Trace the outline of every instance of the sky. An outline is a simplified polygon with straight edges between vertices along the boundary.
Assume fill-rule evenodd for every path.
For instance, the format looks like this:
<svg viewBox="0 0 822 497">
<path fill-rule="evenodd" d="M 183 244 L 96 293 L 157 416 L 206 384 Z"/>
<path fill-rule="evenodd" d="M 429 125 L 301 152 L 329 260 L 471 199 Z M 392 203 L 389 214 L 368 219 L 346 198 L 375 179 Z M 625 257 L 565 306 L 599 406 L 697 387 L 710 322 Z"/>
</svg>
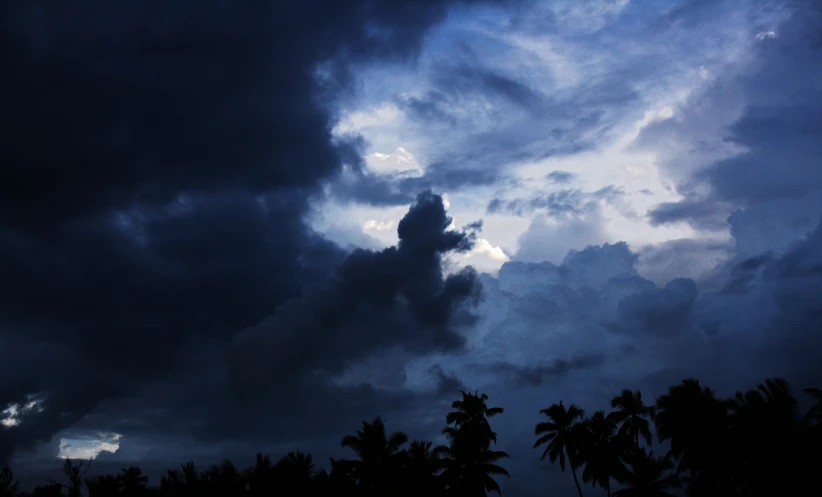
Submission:
<svg viewBox="0 0 822 497">
<path fill-rule="evenodd" d="M 682 378 L 697 376 L 723 395 L 748 388 L 769 376 L 784 376 L 798 388 L 822 385 L 822 237 L 822 12 L 814 0 L 475 0 L 326 1 L 247 3 L 211 0 L 196 4 L 101 0 L 77 5 L 10 2 L 0 5 L 4 131 L 0 140 L 0 459 L 9 459 L 26 486 L 55 475 L 58 457 L 95 457 L 94 472 L 138 464 L 155 481 L 165 469 L 191 459 L 203 467 L 227 457 L 248 465 L 256 452 L 310 451 L 318 461 L 347 455 L 339 439 L 378 415 L 413 438 L 438 439 L 448 407 L 460 388 L 483 391 L 506 412 L 493 421 L 512 478 L 501 482 L 505 496 L 572 495 L 574 482 L 531 449 L 539 410 L 563 399 L 593 412 L 624 388 L 639 388 L 651 399 Z"/>
</svg>

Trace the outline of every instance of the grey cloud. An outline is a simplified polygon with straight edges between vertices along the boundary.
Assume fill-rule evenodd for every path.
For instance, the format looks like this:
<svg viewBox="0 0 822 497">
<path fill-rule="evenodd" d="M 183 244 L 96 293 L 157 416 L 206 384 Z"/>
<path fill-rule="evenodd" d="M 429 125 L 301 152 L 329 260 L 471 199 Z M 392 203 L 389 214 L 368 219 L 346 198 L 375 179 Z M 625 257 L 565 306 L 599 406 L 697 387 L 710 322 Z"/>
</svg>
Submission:
<svg viewBox="0 0 822 497">
<path fill-rule="evenodd" d="M 531 214 L 535 211 L 545 211 L 549 217 L 562 217 L 572 215 L 577 215 L 595 212 L 599 206 L 599 201 L 610 202 L 622 195 L 622 191 L 614 186 L 608 186 L 594 192 L 584 192 L 579 189 L 566 189 L 524 199 L 505 200 L 498 198 L 492 199 L 489 203 L 486 210 L 488 214 L 502 213 L 513 214 L 523 216 Z M 562 178 L 571 178 L 566 175 Z"/>
<path fill-rule="evenodd" d="M 510 363 L 495 363 L 490 366 L 491 370 L 503 377 L 504 381 L 520 386 L 539 386 L 553 378 L 566 376 L 571 372 L 575 370 L 594 368 L 604 362 L 604 355 L 599 353 L 593 354 L 580 353 L 572 356 L 568 359 L 557 358 L 547 364 L 527 365 L 518 365 Z"/>
<path fill-rule="evenodd" d="M 570 182 L 576 178 L 576 174 L 566 171 L 556 170 L 551 172 L 546 175 L 546 179 L 552 182 L 560 184 L 565 184 Z"/>
<path fill-rule="evenodd" d="M 649 212 L 648 216 L 652 225 L 656 226 L 680 222 L 687 222 L 697 229 L 708 230 L 720 230 L 727 227 L 727 207 L 711 200 L 701 200 L 696 199 L 677 202 L 668 202 L 659 204 Z"/>
<path fill-rule="evenodd" d="M 645 246 L 640 250 L 637 265 L 637 269 L 642 276 L 658 284 L 665 284 L 677 277 L 688 277 L 695 280 L 702 285 L 701 280 L 712 280 L 715 267 L 732 256 L 734 252 L 734 243 L 728 241 L 681 239 L 677 239 L 653 245 Z"/>
<path fill-rule="evenodd" d="M 652 219 L 659 223 L 688 219 L 695 227 L 713 229 L 721 224 L 722 211 L 729 213 L 733 206 L 747 209 L 764 204 L 816 195 L 822 188 L 820 157 L 822 153 L 822 109 L 818 82 L 822 72 L 822 46 L 817 42 L 822 22 L 818 1 L 787 2 L 785 11 L 791 14 L 775 29 L 776 37 L 756 40 L 751 32 L 753 62 L 747 67 L 732 74 L 724 74 L 704 92 L 698 92 L 676 122 L 662 122 L 648 126 L 642 133 L 639 141 L 663 143 L 669 139 L 695 140 L 705 123 L 718 118 L 712 113 L 723 113 L 738 106 L 742 114 L 723 132 L 722 141 L 710 144 L 696 142 L 691 155 L 710 157 L 717 152 L 711 148 L 722 147 L 735 152 L 702 168 L 682 183 L 682 192 L 689 197 L 679 204 L 662 204 L 652 214 Z M 675 170 L 681 158 L 672 157 L 666 160 L 668 169 Z M 721 105 L 706 105 L 705 102 L 715 102 Z M 814 215 L 813 224 L 821 218 Z"/>
<path fill-rule="evenodd" d="M 691 311 L 697 295 L 697 287 L 693 280 L 684 278 L 680 278 L 670 281 L 664 288 L 633 294 L 626 297 L 619 301 L 617 309 L 617 322 L 607 324 L 611 331 L 623 333 L 635 333 L 676 334 L 690 325 Z"/>
</svg>

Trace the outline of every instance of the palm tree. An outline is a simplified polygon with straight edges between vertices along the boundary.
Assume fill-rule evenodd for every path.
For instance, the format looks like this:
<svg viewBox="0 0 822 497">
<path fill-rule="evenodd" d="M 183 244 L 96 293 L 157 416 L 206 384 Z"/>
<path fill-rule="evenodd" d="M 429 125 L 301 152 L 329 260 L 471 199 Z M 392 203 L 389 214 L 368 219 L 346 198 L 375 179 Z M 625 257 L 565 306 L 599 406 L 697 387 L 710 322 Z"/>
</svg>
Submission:
<svg viewBox="0 0 822 497">
<path fill-rule="evenodd" d="M 510 456 L 505 452 L 486 449 L 482 449 L 477 453 L 466 453 L 459 439 L 451 440 L 450 446 L 438 446 L 435 450 L 436 455 L 441 457 L 444 470 L 440 477 L 454 495 L 461 497 L 485 497 L 488 492 L 494 492 L 501 495 L 501 489 L 493 476 L 501 476 L 510 477 L 508 471 L 495 463 Z"/>
<path fill-rule="evenodd" d="M 131 465 L 129 468 L 123 468 L 120 474 L 115 477 L 119 480 L 121 487 L 121 492 L 126 496 L 142 495 L 145 491 L 148 480 L 148 477 L 143 475 L 141 469 Z"/>
<path fill-rule="evenodd" d="M 308 493 L 311 488 L 317 473 L 313 458 L 310 454 L 306 454 L 299 451 L 292 451 L 278 461 L 275 468 L 282 486 L 292 489 L 291 491 L 299 494 Z"/>
<path fill-rule="evenodd" d="M 446 417 L 446 424 L 460 426 L 467 424 L 473 420 L 478 420 L 488 424 L 488 419 L 504 412 L 504 409 L 500 407 L 489 408 L 486 402 L 488 398 L 487 394 L 470 393 L 460 390 L 459 391 L 463 398 L 453 402 L 452 407 L 454 411 L 448 413 Z"/>
<path fill-rule="evenodd" d="M 267 496 L 275 493 L 279 487 L 275 467 L 270 456 L 257 452 L 254 465 L 248 471 L 248 486 L 249 494 L 253 497 L 258 497 Z"/>
<path fill-rule="evenodd" d="M 357 431 L 356 435 L 346 435 L 341 442 L 342 446 L 352 449 L 358 456 L 359 460 L 348 461 L 351 472 L 361 489 L 367 492 L 373 492 L 381 488 L 396 475 L 400 460 L 400 449 L 408 442 L 408 438 L 403 432 L 395 432 L 387 435 L 383 420 L 379 416 L 370 423 L 363 421 L 361 430 Z"/>
<path fill-rule="evenodd" d="M 681 483 L 677 476 L 668 472 L 675 468 L 670 453 L 661 458 L 654 457 L 653 451 L 646 452 L 644 448 L 636 448 L 625 458 L 629 469 L 625 474 L 625 483 L 627 487 L 614 492 L 614 497 L 676 497 L 667 490 L 681 487 Z"/>
<path fill-rule="evenodd" d="M 181 470 L 168 470 L 167 475 L 162 477 L 160 484 L 161 493 L 177 497 L 192 497 L 201 494 L 200 489 L 204 486 L 204 481 L 193 462 L 188 462 L 181 465 Z"/>
<path fill-rule="evenodd" d="M 640 434 L 649 446 L 652 444 L 652 437 L 649 420 L 654 418 L 654 406 L 646 406 L 643 402 L 640 390 L 631 391 L 630 389 L 623 389 L 621 394 L 612 398 L 611 403 L 611 407 L 617 410 L 613 412 L 614 419 L 622 425 L 619 428 L 620 434 L 630 435 L 638 447 Z"/>
<path fill-rule="evenodd" d="M 340 497 L 353 496 L 356 492 L 356 486 L 348 461 L 338 460 L 330 457 L 330 472 L 322 468 L 315 476 L 317 495 L 332 495 Z"/>
<path fill-rule="evenodd" d="M 611 478 L 620 474 L 622 465 L 620 461 L 615 439 L 617 427 L 617 420 L 612 416 L 606 416 L 603 410 L 598 410 L 591 417 L 578 424 L 579 430 L 572 435 L 577 441 L 577 459 L 576 464 L 585 466 L 582 473 L 582 481 L 586 483 L 590 482 L 594 487 L 598 485 L 604 489 L 611 496 L 611 487 L 610 482 Z"/>
<path fill-rule="evenodd" d="M 714 471 L 725 473 L 724 465 L 726 456 L 721 449 L 729 447 L 729 421 L 727 403 L 719 400 L 710 388 L 701 386 L 698 379 L 687 379 L 669 388 L 668 393 L 659 397 L 656 403 L 656 414 L 655 421 L 657 436 L 660 441 L 670 440 L 672 456 L 679 458 L 679 470 L 688 469 L 694 474 L 701 471 Z"/>
<path fill-rule="evenodd" d="M 231 496 L 243 494 L 248 488 L 249 472 L 239 470 L 230 460 L 226 459 L 222 463 L 212 466 L 202 473 L 202 477 L 209 494 L 225 496 Z"/>
<path fill-rule="evenodd" d="M 439 480 L 437 477 L 438 472 L 443 468 L 443 461 L 439 458 L 439 454 L 432 450 L 432 442 L 428 441 L 414 440 L 405 451 L 404 463 L 405 469 L 405 477 L 408 488 L 414 490 L 417 495 L 435 491 Z"/>
<path fill-rule="evenodd" d="M 728 468 L 737 478 L 736 486 L 747 492 L 768 493 L 784 493 L 787 478 L 807 455 L 808 450 L 797 451 L 797 438 L 803 438 L 804 434 L 798 428 L 799 420 L 797 399 L 792 395 L 789 384 L 782 378 L 768 378 L 756 388 L 743 393 L 738 392 L 733 400 L 729 402 L 731 424 L 730 429 L 733 445 L 737 450 L 729 460 Z"/>
<path fill-rule="evenodd" d="M 5 463 L 0 470 L 0 497 L 16 497 L 18 490 L 18 482 L 14 479 L 14 475 L 10 467 Z"/>
<path fill-rule="evenodd" d="M 468 438 L 487 442 L 486 448 L 490 446 L 491 442 L 496 442 L 496 434 L 491 430 L 489 419 L 505 411 L 502 407 L 488 407 L 486 402 L 488 398 L 487 394 L 470 393 L 460 390 L 462 398 L 452 403 L 452 411 L 446 415 L 446 425 L 452 425 L 452 429 L 476 431 L 476 436 Z M 445 428 L 444 433 L 449 429 Z"/>
<path fill-rule="evenodd" d="M 550 420 L 538 423 L 535 428 L 535 435 L 539 436 L 535 443 L 534 448 L 547 444 L 541 457 L 543 461 L 547 455 L 554 464 L 558 459 L 562 471 L 564 472 L 566 463 L 566 455 L 580 497 L 583 496 L 575 470 L 575 445 L 574 434 L 578 432 L 577 421 L 583 418 L 584 414 L 583 410 L 572 404 L 566 410 L 561 400 L 559 404 L 553 404 L 549 408 L 540 410 L 541 413 L 547 416 Z"/>
<path fill-rule="evenodd" d="M 489 418 L 504 412 L 502 407 L 489 408 L 486 403 L 488 395 L 461 391 L 462 398 L 452 403 L 453 411 L 448 413 L 446 417 L 447 426 L 442 430 L 448 441 L 448 446 L 439 446 L 434 450 L 433 457 L 441 457 L 444 470 L 440 477 L 444 484 L 452 494 L 464 497 L 484 496 L 489 492 L 500 492 L 500 487 L 493 477 L 502 475 L 507 477 L 509 472 L 495 463 L 508 456 L 507 452 L 491 450 L 491 444 L 496 442 L 496 434 L 491 428 Z"/>
</svg>

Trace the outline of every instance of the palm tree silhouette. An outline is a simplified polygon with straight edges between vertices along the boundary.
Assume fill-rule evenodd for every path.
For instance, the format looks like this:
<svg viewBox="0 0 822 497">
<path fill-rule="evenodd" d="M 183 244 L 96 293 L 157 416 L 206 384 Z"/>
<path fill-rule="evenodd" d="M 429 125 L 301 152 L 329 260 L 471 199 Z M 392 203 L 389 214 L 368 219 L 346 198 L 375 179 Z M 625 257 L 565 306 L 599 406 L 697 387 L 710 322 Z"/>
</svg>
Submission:
<svg viewBox="0 0 822 497">
<path fill-rule="evenodd" d="M 678 470 L 690 470 L 693 477 L 699 472 L 724 472 L 724 456 L 716 447 L 729 446 L 728 431 L 729 422 L 727 404 L 719 400 L 710 388 L 701 386 L 698 380 L 690 378 L 670 387 L 668 392 L 657 399 L 655 421 L 657 436 L 660 441 L 670 440 L 672 455 L 679 459 Z"/>
<path fill-rule="evenodd" d="M 201 477 L 204 483 L 204 488 L 207 489 L 209 494 L 228 496 L 240 495 L 246 491 L 248 487 L 248 472 L 239 470 L 230 460 L 226 459 L 222 463 L 212 466 L 202 473 Z"/>
<path fill-rule="evenodd" d="M 619 432 L 632 438 L 637 446 L 639 446 L 639 438 L 641 435 L 649 446 L 652 444 L 652 436 L 650 426 L 649 419 L 653 419 L 655 412 L 654 406 L 646 406 L 643 402 L 640 390 L 631 391 L 630 389 L 623 389 L 620 395 L 613 397 L 610 404 L 612 408 L 617 409 L 612 414 L 615 420 L 620 423 Z"/>
<path fill-rule="evenodd" d="M 189 462 L 181 464 L 181 469 L 177 470 L 167 470 L 167 475 L 162 477 L 160 483 L 160 489 L 162 493 L 176 497 L 191 497 L 199 495 L 201 489 L 205 484 L 193 462 Z"/>
<path fill-rule="evenodd" d="M 297 484 L 304 484 L 311 481 L 316 476 L 316 466 L 313 461 L 313 457 L 309 454 L 302 453 L 299 450 L 290 452 L 278 461 L 276 467 L 290 480 Z"/>
<path fill-rule="evenodd" d="M 253 497 L 260 497 L 269 495 L 276 492 L 279 486 L 275 469 L 270 456 L 257 452 L 254 465 L 248 471 L 248 488 L 249 494 Z"/>
<path fill-rule="evenodd" d="M 488 419 L 503 412 L 503 408 L 497 407 L 489 408 L 486 402 L 488 398 L 487 394 L 469 393 L 460 390 L 462 398 L 452 403 L 453 411 L 448 413 L 446 417 L 447 426 L 442 430 L 449 443 L 438 447 L 434 451 L 434 457 L 440 457 L 443 471 L 440 477 L 451 494 L 463 497 L 485 496 L 489 492 L 502 493 L 494 476 L 509 476 L 509 472 L 495 463 L 508 456 L 507 452 L 490 449 L 491 444 L 496 442 L 496 433 L 492 430 Z"/>
<path fill-rule="evenodd" d="M 430 441 L 414 440 L 405 451 L 404 460 L 406 486 L 417 495 L 434 492 L 437 488 L 440 480 L 437 476 L 440 470 L 443 469 L 443 461 L 439 458 L 439 454 L 434 451 Z"/>
<path fill-rule="evenodd" d="M 548 417 L 548 421 L 539 422 L 535 428 L 535 435 L 539 436 L 535 443 L 534 448 L 547 444 L 541 457 L 543 461 L 547 455 L 553 464 L 558 460 L 562 471 L 564 472 L 566 463 L 566 455 L 580 497 L 583 495 L 575 470 L 576 463 L 575 456 L 575 433 L 578 433 L 577 420 L 582 420 L 585 411 L 572 404 L 566 410 L 561 400 L 558 404 L 554 404 L 547 408 L 539 411 Z"/>
<path fill-rule="evenodd" d="M 319 495 L 334 495 L 340 497 L 354 496 L 356 492 L 356 486 L 355 481 L 351 473 L 351 469 L 348 461 L 338 460 L 330 457 L 330 470 L 321 469 L 315 477 L 316 488 Z"/>
<path fill-rule="evenodd" d="M 779 378 L 768 378 L 755 389 L 737 393 L 733 401 L 729 402 L 732 440 L 737 451 L 732 459 L 735 463 L 732 469 L 736 477 L 735 487 L 741 488 L 743 492 L 784 493 L 787 478 L 801 462 L 799 455 L 795 448 L 799 445 L 797 439 L 805 436 L 799 428 L 798 400 L 792 395 L 790 387 L 786 380 Z"/>
<path fill-rule="evenodd" d="M 135 466 L 131 466 L 127 468 L 123 468 L 117 478 L 120 482 L 121 488 L 120 492 L 124 495 L 129 497 L 141 495 L 145 492 L 148 479 L 148 477 L 143 475 L 141 469 Z"/>
<path fill-rule="evenodd" d="M 598 410 L 591 417 L 578 424 L 579 429 L 573 436 L 577 442 L 576 464 L 585 466 L 582 473 L 582 481 L 586 483 L 590 482 L 594 487 L 598 485 L 606 491 L 610 497 L 611 493 L 610 479 L 621 475 L 622 464 L 620 460 L 615 438 L 617 429 L 617 422 L 612 415 L 606 416 L 603 410 Z"/>
<path fill-rule="evenodd" d="M 627 455 L 626 462 L 629 469 L 624 475 L 626 487 L 615 492 L 613 497 L 676 497 L 667 490 L 681 487 L 681 483 L 676 475 L 668 473 L 675 467 L 670 454 L 660 458 L 654 457 L 653 451 L 648 452 L 643 448 L 636 448 Z"/>
<path fill-rule="evenodd" d="M 395 477 L 400 463 L 400 449 L 408 442 L 408 438 L 403 432 L 395 432 L 387 435 L 383 420 L 379 416 L 370 423 L 363 421 L 361 430 L 357 431 L 356 435 L 346 435 L 341 442 L 342 446 L 352 449 L 360 459 L 348 461 L 352 474 L 361 490 L 367 492 L 374 492 L 383 487 Z"/>
<path fill-rule="evenodd" d="M 437 446 L 437 454 L 442 457 L 444 470 L 440 476 L 453 495 L 461 497 L 485 497 L 489 491 L 501 494 L 501 488 L 493 476 L 501 476 L 510 477 L 508 471 L 495 463 L 510 456 L 505 452 L 486 449 L 482 449 L 477 453 L 468 453 L 463 449 L 464 445 L 456 439 L 448 446 Z"/>
</svg>

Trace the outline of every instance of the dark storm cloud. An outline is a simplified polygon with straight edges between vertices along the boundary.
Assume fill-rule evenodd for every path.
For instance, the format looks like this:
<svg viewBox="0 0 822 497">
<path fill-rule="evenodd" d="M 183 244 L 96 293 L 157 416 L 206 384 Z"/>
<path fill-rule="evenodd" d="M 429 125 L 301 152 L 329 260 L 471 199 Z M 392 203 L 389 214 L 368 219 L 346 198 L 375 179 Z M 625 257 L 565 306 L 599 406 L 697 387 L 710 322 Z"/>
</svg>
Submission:
<svg viewBox="0 0 822 497">
<path fill-rule="evenodd" d="M 205 377 L 183 374 L 201 358 L 225 347 L 232 334 L 256 323 L 308 286 L 325 281 L 346 254 L 308 229 L 301 219 L 320 185 L 338 171 L 348 149 L 331 140 L 333 98 L 348 88 L 350 65 L 383 58 L 412 57 L 427 29 L 446 14 L 447 1 L 408 2 L 323 1 L 242 3 L 215 0 L 192 6 L 162 2 L 91 2 L 82 5 L 7 3 L 0 6 L 0 37 L 4 130 L 0 147 L 0 343 L 11 361 L 0 366 L 0 406 L 25 401 L 27 393 L 38 393 L 44 400 L 42 411 L 30 414 L 17 428 L 0 427 L 0 458 L 52 436 L 110 401 L 151 393 L 145 387 L 173 378 L 190 382 L 176 385 L 178 390 L 196 389 Z M 437 301 L 409 300 L 414 315 L 433 327 L 448 317 L 453 299 L 470 289 L 470 275 L 448 278 Z M 426 230 L 428 218 L 407 221 L 409 252 L 436 258 L 430 251 L 447 250 L 448 234 L 438 239 Z M 435 279 L 430 271 L 410 283 L 395 275 L 394 285 L 420 285 L 402 290 L 411 295 Z M 212 370 L 227 359 L 216 354 Z M 356 255 L 347 268 L 356 273 Z M 366 283 L 349 274 L 348 282 Z"/>
<path fill-rule="evenodd" d="M 399 245 L 377 252 L 360 249 L 349 254 L 331 278 L 305 290 L 301 298 L 292 300 L 277 309 L 272 317 L 234 336 L 232 374 L 237 386 L 257 395 L 266 394 L 266 384 L 280 384 L 308 373 L 338 373 L 347 365 L 387 346 L 401 346 L 413 352 L 458 349 L 464 339 L 456 331 L 461 319 L 471 323 L 471 314 L 459 314 L 461 305 L 479 297 L 480 285 L 475 271 L 469 268 L 444 278 L 441 266 L 442 254 L 453 251 L 468 251 L 473 245 L 473 238 L 468 234 L 446 230 L 452 219 L 446 215 L 441 197 L 423 192 L 398 225 Z"/>
</svg>

